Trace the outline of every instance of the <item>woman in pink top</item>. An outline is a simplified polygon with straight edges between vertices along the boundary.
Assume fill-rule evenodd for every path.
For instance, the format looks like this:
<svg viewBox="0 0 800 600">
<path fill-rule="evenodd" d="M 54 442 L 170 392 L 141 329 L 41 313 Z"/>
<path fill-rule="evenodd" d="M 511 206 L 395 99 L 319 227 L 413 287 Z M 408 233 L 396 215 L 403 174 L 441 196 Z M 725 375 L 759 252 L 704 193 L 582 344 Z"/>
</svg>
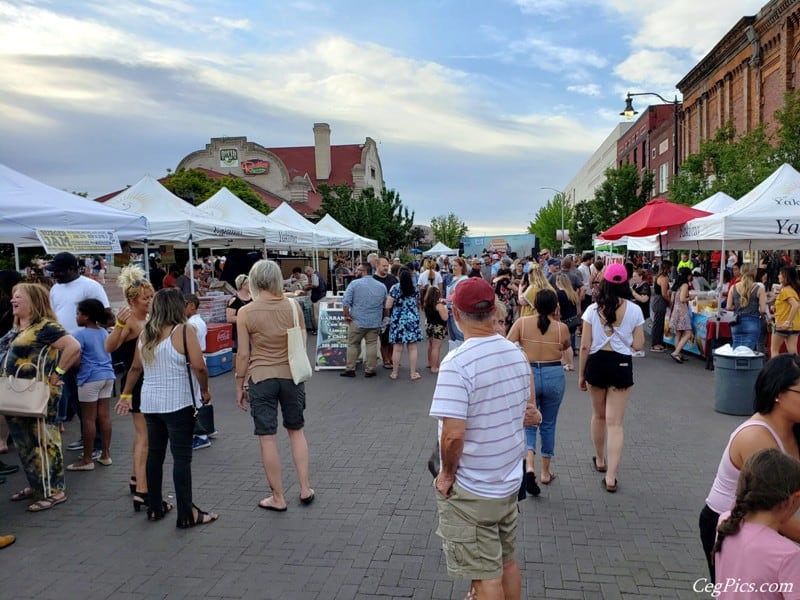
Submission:
<svg viewBox="0 0 800 600">
<path fill-rule="evenodd" d="M 715 581 L 715 569 L 711 558 L 716 537 L 716 530 L 720 514 L 733 509 L 739 474 L 746 460 L 756 452 L 765 448 L 775 448 L 795 458 L 800 460 L 800 359 L 795 355 L 780 355 L 767 362 L 756 380 L 754 408 L 756 413 L 736 429 L 732 434 L 720 461 L 715 479 L 699 519 L 700 536 L 708 564 L 711 580 Z M 796 542 L 800 542 L 800 518 L 794 517 L 781 526 L 780 533 Z"/>
<path fill-rule="evenodd" d="M 800 547 L 778 533 L 800 508 L 800 462 L 776 449 L 768 447 L 750 456 L 744 464 L 738 483 L 735 503 L 731 512 L 722 516 L 714 549 L 715 564 L 720 583 L 715 585 L 715 590 L 721 592 L 718 598 L 742 598 L 746 593 L 748 598 L 773 599 L 800 599 Z"/>
</svg>

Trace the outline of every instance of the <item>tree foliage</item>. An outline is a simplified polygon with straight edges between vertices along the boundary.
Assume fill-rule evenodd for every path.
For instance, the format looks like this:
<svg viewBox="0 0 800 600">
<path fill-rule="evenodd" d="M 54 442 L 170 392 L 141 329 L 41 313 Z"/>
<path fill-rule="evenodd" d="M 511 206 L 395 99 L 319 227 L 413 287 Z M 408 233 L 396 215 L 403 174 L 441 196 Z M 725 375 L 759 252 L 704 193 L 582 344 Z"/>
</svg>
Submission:
<svg viewBox="0 0 800 600">
<path fill-rule="evenodd" d="M 196 169 L 182 170 L 169 174 L 162 184 L 175 195 L 196 206 L 200 204 L 212 196 L 223 187 L 227 187 L 229 191 L 253 208 L 265 214 L 270 213 L 270 208 L 252 188 L 243 180 L 233 176 L 227 175 L 219 179 L 213 179 L 204 172 Z"/>
<path fill-rule="evenodd" d="M 571 232 L 574 211 L 565 194 L 557 192 L 537 213 L 533 222 L 529 223 L 528 231 L 537 237 L 540 247 L 547 247 L 556 253 L 561 247 L 561 241 L 557 239 L 557 231 L 563 228 Z M 562 217 L 562 206 L 563 208 L 563 220 Z"/>
<path fill-rule="evenodd" d="M 431 221 L 430 227 L 436 240 L 444 244 L 450 248 L 458 248 L 462 238 L 468 233 L 468 226 L 452 212 L 448 214 L 434 217 Z"/>
<path fill-rule="evenodd" d="M 399 194 L 394 190 L 382 189 L 378 196 L 372 187 L 362 190 L 358 196 L 354 196 L 352 188 L 346 184 L 335 186 L 321 184 L 318 189 L 322 197 L 321 207 L 317 212 L 318 216 L 330 215 L 348 229 L 360 235 L 376 240 L 381 250 L 385 252 L 392 251 L 407 245 L 414 239 L 414 213 L 402 204 Z"/>
</svg>

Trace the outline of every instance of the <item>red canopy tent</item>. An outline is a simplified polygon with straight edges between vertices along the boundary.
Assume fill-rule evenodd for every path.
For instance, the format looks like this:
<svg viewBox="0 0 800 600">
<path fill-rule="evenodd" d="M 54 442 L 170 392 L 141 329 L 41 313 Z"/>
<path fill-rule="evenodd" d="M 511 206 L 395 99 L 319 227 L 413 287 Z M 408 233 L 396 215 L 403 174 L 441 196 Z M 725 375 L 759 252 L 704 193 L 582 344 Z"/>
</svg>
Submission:
<svg viewBox="0 0 800 600">
<path fill-rule="evenodd" d="M 650 201 L 644 206 L 601 234 L 600 237 L 606 240 L 617 240 L 626 236 L 641 237 L 659 234 L 670 226 L 682 225 L 692 219 L 707 216 L 711 213 L 683 205 L 672 203 L 663 198 L 657 198 Z"/>
</svg>

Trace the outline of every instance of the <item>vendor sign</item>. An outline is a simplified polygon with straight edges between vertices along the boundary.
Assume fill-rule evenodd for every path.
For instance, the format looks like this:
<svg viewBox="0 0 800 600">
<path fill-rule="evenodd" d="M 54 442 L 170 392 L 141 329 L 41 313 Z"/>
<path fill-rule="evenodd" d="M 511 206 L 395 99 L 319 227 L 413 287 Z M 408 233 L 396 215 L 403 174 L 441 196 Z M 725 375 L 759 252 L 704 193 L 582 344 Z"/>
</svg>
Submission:
<svg viewBox="0 0 800 600">
<path fill-rule="evenodd" d="M 121 253 L 121 247 L 116 232 L 112 231 L 92 230 L 68 230 L 36 229 L 36 234 L 48 254 L 56 254 L 60 252 L 70 252 L 76 254 L 100 254 Z"/>
<path fill-rule="evenodd" d="M 326 369 L 346 369 L 347 351 L 348 326 L 344 319 L 343 307 L 340 303 L 332 303 L 320 302 L 320 307 L 316 356 L 315 361 L 315 370 Z"/>
</svg>

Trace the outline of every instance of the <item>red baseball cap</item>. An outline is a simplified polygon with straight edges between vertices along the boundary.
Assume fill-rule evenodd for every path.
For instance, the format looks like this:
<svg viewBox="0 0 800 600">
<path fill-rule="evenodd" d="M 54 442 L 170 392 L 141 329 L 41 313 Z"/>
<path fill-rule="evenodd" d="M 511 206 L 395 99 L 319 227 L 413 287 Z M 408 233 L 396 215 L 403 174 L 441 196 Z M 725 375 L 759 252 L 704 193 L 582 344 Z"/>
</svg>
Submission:
<svg viewBox="0 0 800 600">
<path fill-rule="evenodd" d="M 480 314 L 492 312 L 495 308 L 495 296 L 493 288 L 481 277 L 471 277 L 460 282 L 457 286 L 454 293 L 454 305 L 460 311 L 467 314 Z"/>
</svg>

